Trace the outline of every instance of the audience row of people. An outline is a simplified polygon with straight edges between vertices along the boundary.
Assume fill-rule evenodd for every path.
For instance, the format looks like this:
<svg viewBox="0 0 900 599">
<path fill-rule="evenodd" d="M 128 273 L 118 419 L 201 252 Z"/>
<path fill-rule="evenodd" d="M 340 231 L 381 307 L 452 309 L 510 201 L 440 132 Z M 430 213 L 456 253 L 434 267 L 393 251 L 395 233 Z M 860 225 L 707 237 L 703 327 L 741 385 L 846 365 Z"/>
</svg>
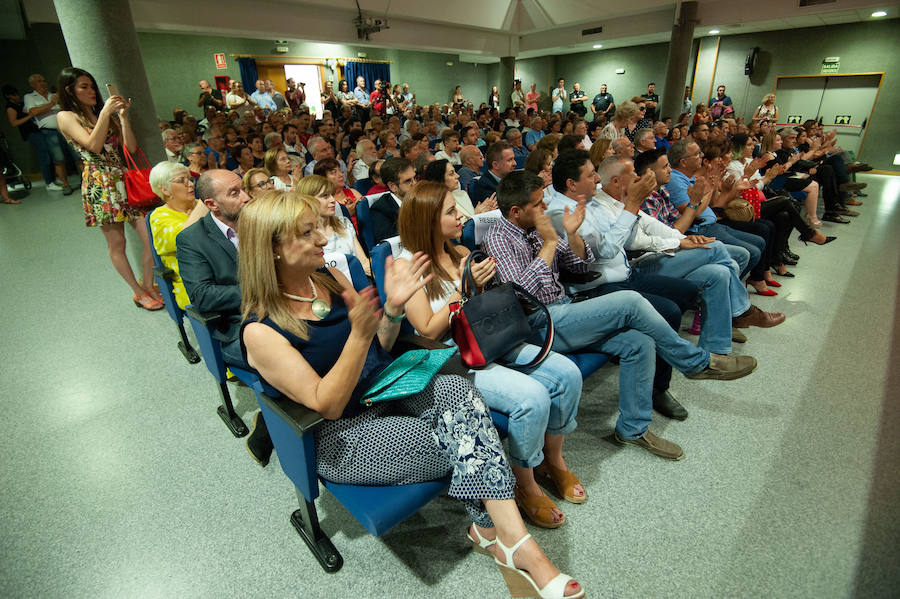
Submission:
<svg viewBox="0 0 900 599">
<path fill-rule="evenodd" d="M 652 412 L 683 421 L 689 413 L 669 389 L 673 368 L 692 379 L 738 380 L 757 369 L 757 359 L 734 352 L 732 343 L 748 341 L 741 329 L 779 326 L 786 316 L 752 305 L 744 280 L 760 295 L 772 295 L 797 259 L 786 242 L 794 228 L 803 240 L 823 245 L 834 240 L 814 229 L 815 204 L 804 220 L 789 192 L 823 190 L 827 215 L 851 215 L 853 165 L 814 122 L 802 129 L 742 131 L 739 123 L 693 124 L 687 137 L 674 140 L 647 115 L 652 100 L 619 104 L 611 121 L 592 135 L 579 115 L 550 115 L 548 133 L 539 114 L 527 128 L 508 127 L 501 140 L 487 124 L 491 113 L 457 110 L 455 122 L 432 107 L 364 124 L 352 115 L 311 121 L 308 114 L 277 106 L 259 123 L 251 109 L 231 121 L 210 102 L 203 132 L 186 118 L 162 131 L 169 159 L 152 168 L 149 184 L 163 202 L 149 218 L 155 249 L 176 275 L 172 282 L 178 304 L 221 315 L 214 328 L 227 363 L 252 369 L 287 397 L 321 414 L 329 421 L 316 434 L 319 476 L 338 482 L 381 485 L 404 484 L 451 475 L 450 495 L 463 501 L 474 523 L 466 532 L 476 551 L 494 557 L 512 591 L 550 597 L 583 597 L 584 589 L 554 566 L 527 532 L 520 514 L 537 527 L 558 528 L 566 516 L 543 488 L 572 505 L 587 502 L 585 488 L 563 458 L 564 439 L 574 429 L 583 386 L 579 369 L 564 355 L 587 349 L 619 358 L 619 414 L 613 438 L 670 461 L 685 457 L 680 445 L 651 432 Z M 461 376 L 437 374 L 422 393 L 368 407 L 359 398 L 387 364 L 402 321 L 407 320 L 419 335 L 452 344 L 447 316 L 461 298 L 460 279 L 469 250 L 457 243 L 464 220 L 496 212 L 481 246 L 489 257 L 470 267 L 479 290 L 495 281 L 516 282 L 546 306 L 556 331 L 550 356 L 537 367 L 525 369 L 548 323 L 540 310 L 529 316 L 534 338 L 508 352 L 503 361 Z M 59 130 L 85 162 L 83 193 L 86 222 L 104 230 L 114 265 L 133 290 L 135 303 L 149 310 L 163 307 L 150 275 L 149 246 L 145 247 L 144 279 L 137 282 L 124 256 L 123 222 L 131 222 L 147 245 L 142 212 L 127 205 L 118 148 L 137 149 L 128 118 L 129 102 L 117 95 L 102 103 L 95 80 L 85 71 L 69 68 L 60 76 Z M 326 250 L 354 255 L 372 272 L 361 231 L 366 227 L 378 242 L 398 236 L 403 253 L 385 263 L 382 306 L 374 288 L 356 289 L 340 271 L 324 267 Z M 257 416 L 247 447 L 264 466 L 273 451 L 263 419 Z M 489 408 L 509 415 L 509 450 L 505 453 L 490 418 Z M 694 310 L 697 344 L 679 334 L 683 314 Z M 355 210 L 360 200 L 369 204 L 368 220 Z"/>
</svg>

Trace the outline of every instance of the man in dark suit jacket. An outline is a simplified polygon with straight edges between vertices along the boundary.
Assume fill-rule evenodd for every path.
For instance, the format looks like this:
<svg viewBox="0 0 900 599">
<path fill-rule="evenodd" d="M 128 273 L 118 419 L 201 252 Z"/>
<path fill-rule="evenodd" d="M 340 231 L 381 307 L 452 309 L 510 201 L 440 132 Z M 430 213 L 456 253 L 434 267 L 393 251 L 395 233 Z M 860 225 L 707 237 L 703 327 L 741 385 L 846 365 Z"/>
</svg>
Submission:
<svg viewBox="0 0 900 599">
<path fill-rule="evenodd" d="M 389 191 L 376 200 L 370 207 L 370 223 L 376 243 L 398 235 L 397 224 L 400 203 L 405 195 L 410 191 L 415 183 L 415 168 L 409 160 L 402 158 L 387 158 L 383 164 L 380 172 L 384 185 L 388 187 Z"/>
<path fill-rule="evenodd" d="M 489 168 L 488 172 L 472 183 L 469 194 L 474 207 L 496 192 L 498 182 L 508 174 L 515 170 L 516 166 L 515 152 L 507 141 L 499 141 L 489 147 L 486 154 L 486 160 Z"/>
<path fill-rule="evenodd" d="M 241 298 L 237 267 L 238 245 L 236 229 L 241 209 L 251 199 L 243 190 L 241 177 L 231 171 L 215 169 L 205 172 L 196 184 L 197 195 L 210 212 L 176 236 L 176 253 L 180 273 L 193 306 L 202 312 L 220 313 L 223 317 L 217 321 L 213 336 L 221 341 L 223 358 L 226 363 L 248 369 L 240 348 Z M 273 450 L 273 445 L 261 413 L 257 413 L 252 431 L 246 438 L 247 447 L 252 456 L 263 466 L 267 465 Z"/>
<path fill-rule="evenodd" d="M 231 171 L 215 169 L 203 174 L 197 184 L 197 193 L 210 212 L 178 234 L 176 240 L 176 255 L 181 276 L 192 305 L 202 312 L 213 312 L 221 314 L 222 318 L 216 323 L 213 336 L 222 342 L 223 357 L 227 363 L 246 366 L 242 357 L 238 339 L 241 320 L 241 295 L 237 272 L 237 222 L 242 206 L 251 199 L 243 190 L 241 178 Z"/>
</svg>

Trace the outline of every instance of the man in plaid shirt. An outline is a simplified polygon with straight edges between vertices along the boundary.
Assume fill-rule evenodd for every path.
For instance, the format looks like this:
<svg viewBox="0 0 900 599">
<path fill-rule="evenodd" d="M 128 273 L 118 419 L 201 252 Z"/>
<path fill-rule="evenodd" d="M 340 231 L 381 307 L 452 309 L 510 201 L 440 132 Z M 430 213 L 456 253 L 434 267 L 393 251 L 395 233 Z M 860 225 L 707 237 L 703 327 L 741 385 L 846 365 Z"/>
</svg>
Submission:
<svg viewBox="0 0 900 599">
<path fill-rule="evenodd" d="M 617 355 L 621 357 L 619 404 L 620 414 L 616 424 L 615 438 L 622 443 L 635 444 L 662 458 L 676 460 L 683 458 L 684 452 L 678 445 L 658 437 L 649 431 L 652 411 L 652 392 L 656 350 L 670 364 L 691 378 L 735 379 L 747 375 L 756 368 L 756 359 L 746 356 L 716 356 L 691 344 L 679 336 L 642 296 L 633 291 L 620 291 L 574 303 L 566 294 L 559 280 L 560 268 L 575 273 L 586 273 L 594 255 L 576 231 L 584 220 L 587 198 L 581 198 L 574 210 L 565 209 L 562 222 L 569 241 L 559 238 L 545 211 L 542 178 L 527 171 L 514 171 L 501 180 L 497 189 L 497 199 L 503 218 L 489 229 L 483 241 L 483 249 L 497 260 L 497 274 L 501 280 L 516 282 L 546 304 L 555 325 L 553 349 L 559 352 L 570 352 L 583 349 Z M 531 315 L 532 326 L 539 331 L 542 326 L 542 312 Z"/>
</svg>

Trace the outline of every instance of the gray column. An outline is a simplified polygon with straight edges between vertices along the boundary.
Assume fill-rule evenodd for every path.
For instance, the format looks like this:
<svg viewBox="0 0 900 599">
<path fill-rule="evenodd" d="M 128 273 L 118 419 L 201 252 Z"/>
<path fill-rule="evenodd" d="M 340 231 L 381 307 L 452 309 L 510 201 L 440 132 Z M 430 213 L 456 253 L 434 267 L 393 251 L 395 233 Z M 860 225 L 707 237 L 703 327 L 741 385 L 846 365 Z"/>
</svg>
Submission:
<svg viewBox="0 0 900 599">
<path fill-rule="evenodd" d="M 131 123 L 139 144 L 152 165 L 166 159 L 157 117 L 140 51 L 130 6 L 128 0 L 53 0 L 73 66 L 86 70 L 94 76 L 100 89 L 101 101 L 107 99 L 106 83 L 115 83 L 123 97 L 133 99 L 129 112 Z"/>
<path fill-rule="evenodd" d="M 501 57 L 498 86 L 500 98 L 500 109 L 511 106 L 510 94 L 512 93 L 515 70 L 515 57 L 511 56 Z"/>
<path fill-rule="evenodd" d="M 673 27 L 670 41 L 665 85 L 662 91 L 660 117 L 669 116 L 675 121 L 680 114 L 684 91 L 684 84 L 686 79 L 693 38 L 694 29 L 697 22 L 697 1 L 689 1 L 680 3 L 680 14 Z"/>
</svg>

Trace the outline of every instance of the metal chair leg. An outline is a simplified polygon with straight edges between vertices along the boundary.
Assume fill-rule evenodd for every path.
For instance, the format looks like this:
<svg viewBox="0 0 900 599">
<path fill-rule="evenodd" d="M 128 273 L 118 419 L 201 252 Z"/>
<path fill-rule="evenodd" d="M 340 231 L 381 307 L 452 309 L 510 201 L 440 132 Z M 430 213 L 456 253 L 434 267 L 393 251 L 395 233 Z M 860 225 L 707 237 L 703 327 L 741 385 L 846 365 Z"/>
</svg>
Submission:
<svg viewBox="0 0 900 599">
<path fill-rule="evenodd" d="M 308 501 L 298 490 L 297 494 L 300 502 L 300 509 L 294 511 L 291 517 L 291 522 L 320 564 L 327 573 L 334 573 L 340 570 L 343 564 L 343 558 L 328 537 L 320 527 L 314 502 Z"/>
<path fill-rule="evenodd" d="M 246 436 L 249 430 L 242 420 L 234 410 L 230 394 L 227 387 L 227 383 L 224 381 L 219 383 L 222 400 L 222 405 L 218 406 L 217 411 L 220 417 L 235 437 L 240 438 Z"/>
<path fill-rule="evenodd" d="M 191 345 L 187 336 L 183 323 L 179 323 L 178 327 L 181 339 L 177 346 L 187 361 L 191 364 L 199 363 L 201 358 L 196 351 Z"/>
</svg>

